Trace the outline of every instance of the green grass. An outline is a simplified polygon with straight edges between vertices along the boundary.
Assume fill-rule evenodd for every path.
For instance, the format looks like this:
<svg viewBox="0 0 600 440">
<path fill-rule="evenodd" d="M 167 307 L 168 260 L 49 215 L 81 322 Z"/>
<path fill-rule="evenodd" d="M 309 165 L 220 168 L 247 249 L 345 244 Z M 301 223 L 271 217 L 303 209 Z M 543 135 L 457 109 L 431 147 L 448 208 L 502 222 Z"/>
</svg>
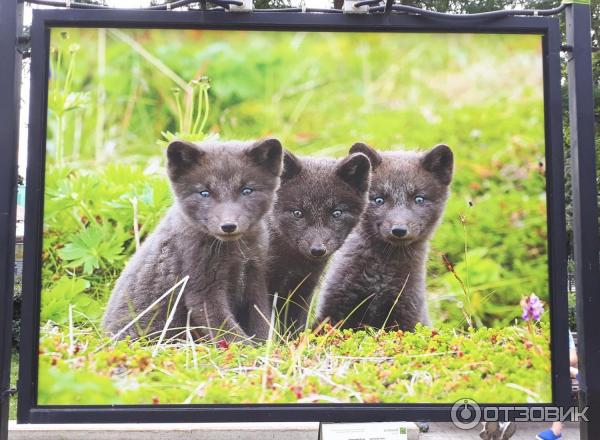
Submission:
<svg viewBox="0 0 600 440">
<path fill-rule="evenodd" d="M 327 327 L 317 334 L 305 333 L 293 341 L 273 340 L 272 344 L 249 345 L 213 343 L 164 345 L 153 355 L 154 346 L 148 343 L 124 341 L 112 343 L 89 328 L 78 328 L 71 344 L 69 332 L 60 328 L 45 329 L 41 340 L 39 396 L 39 404 L 175 404 L 212 403 L 216 404 L 281 403 L 451 403 L 461 398 L 471 398 L 479 402 L 551 402 L 550 362 L 547 325 L 543 324 L 532 332 L 525 326 L 513 326 L 502 329 L 482 329 L 463 332 L 448 328 L 436 330 L 420 326 L 414 332 L 342 331 Z"/>
<path fill-rule="evenodd" d="M 11 387 L 16 388 L 17 384 L 18 372 L 18 367 L 19 369 L 18 363 L 19 357 L 18 352 L 14 351 L 11 358 L 11 366 L 10 381 Z M 17 412 L 17 396 L 15 395 L 10 398 L 9 409 L 9 420 L 16 420 Z"/>
</svg>

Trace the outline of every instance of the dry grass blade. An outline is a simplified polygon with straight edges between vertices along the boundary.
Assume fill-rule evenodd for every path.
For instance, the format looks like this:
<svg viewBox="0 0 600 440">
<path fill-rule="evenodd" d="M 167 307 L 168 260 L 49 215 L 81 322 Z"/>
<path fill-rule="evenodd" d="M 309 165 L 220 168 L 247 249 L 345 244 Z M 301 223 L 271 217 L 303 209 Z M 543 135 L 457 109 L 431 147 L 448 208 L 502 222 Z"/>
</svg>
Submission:
<svg viewBox="0 0 600 440">
<path fill-rule="evenodd" d="M 189 275 L 188 275 L 174 285 L 153 302 L 120 330 L 112 336 L 109 342 L 113 342 L 118 340 L 122 335 L 134 325 L 144 316 L 169 295 L 176 289 L 183 284 L 185 285 L 189 279 Z M 99 346 L 94 352 L 98 351 L 108 344 L 108 343 Z"/>
<path fill-rule="evenodd" d="M 160 335 L 159 339 L 152 353 L 153 356 L 155 356 L 159 349 L 176 312 L 177 308 L 186 286 L 189 276 L 186 276 L 183 283 L 180 288 L 174 304 L 169 314 L 162 331 Z"/>
<path fill-rule="evenodd" d="M 142 45 L 125 33 L 117 29 L 109 29 L 110 34 L 114 36 L 131 47 L 134 50 L 138 53 L 158 70 L 178 85 L 182 90 L 189 91 L 190 87 L 189 84 L 172 70 L 158 58 L 145 49 Z"/>
<path fill-rule="evenodd" d="M 407 283 L 410 276 L 410 272 L 406 278 L 402 287 L 400 291 L 396 297 L 394 302 L 390 308 L 387 315 L 381 328 L 381 330 L 384 330 L 390 317 L 400 298 L 405 288 Z"/>
</svg>

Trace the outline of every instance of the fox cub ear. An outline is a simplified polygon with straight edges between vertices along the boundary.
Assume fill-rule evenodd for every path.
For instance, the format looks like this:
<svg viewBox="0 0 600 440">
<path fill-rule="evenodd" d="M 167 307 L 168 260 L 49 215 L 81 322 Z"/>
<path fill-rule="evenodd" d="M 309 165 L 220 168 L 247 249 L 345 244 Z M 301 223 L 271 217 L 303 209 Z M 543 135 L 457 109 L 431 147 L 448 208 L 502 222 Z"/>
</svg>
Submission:
<svg viewBox="0 0 600 440">
<path fill-rule="evenodd" d="M 256 164 L 262 166 L 275 176 L 280 176 L 282 171 L 282 165 L 283 147 L 279 140 L 272 138 L 267 138 L 256 142 L 251 146 L 249 148 L 246 153 Z"/>
<path fill-rule="evenodd" d="M 362 142 L 359 142 L 352 145 L 349 152 L 350 154 L 357 153 L 361 153 L 367 156 L 371 163 L 371 168 L 374 169 L 378 167 L 382 163 L 382 158 L 380 154 L 373 148 Z"/>
<path fill-rule="evenodd" d="M 198 146 L 192 143 L 180 140 L 174 140 L 168 145 L 167 150 L 168 171 L 170 178 L 176 178 L 186 172 L 193 164 L 198 164 L 204 153 Z"/>
<path fill-rule="evenodd" d="M 371 164 L 367 156 L 361 153 L 353 154 L 343 159 L 336 169 L 336 175 L 343 181 L 359 193 L 365 193 L 369 190 L 371 169 Z"/>
<path fill-rule="evenodd" d="M 421 163 L 424 169 L 434 174 L 441 183 L 445 185 L 449 185 L 452 179 L 453 169 L 453 154 L 451 149 L 446 145 L 441 144 L 436 146 L 425 154 L 421 161 Z"/>
<path fill-rule="evenodd" d="M 302 169 L 302 165 L 299 159 L 295 155 L 290 152 L 288 150 L 284 151 L 283 164 L 283 171 L 281 177 L 282 180 L 288 180 L 298 175 Z"/>
</svg>

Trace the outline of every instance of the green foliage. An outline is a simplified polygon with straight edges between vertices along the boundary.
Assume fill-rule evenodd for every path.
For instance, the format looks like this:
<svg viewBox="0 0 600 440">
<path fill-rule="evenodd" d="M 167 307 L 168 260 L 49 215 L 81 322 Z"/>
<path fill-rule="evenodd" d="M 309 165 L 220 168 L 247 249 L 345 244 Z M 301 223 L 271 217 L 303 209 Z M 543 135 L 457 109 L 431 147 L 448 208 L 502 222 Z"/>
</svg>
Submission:
<svg viewBox="0 0 600 440">
<path fill-rule="evenodd" d="M 288 0 L 253 0 L 253 5 L 255 9 L 273 9 L 289 7 L 291 6 L 291 2 Z"/>
<path fill-rule="evenodd" d="M 102 308 L 100 304 L 89 296 L 84 294 L 84 291 L 90 287 L 90 282 L 82 278 L 73 278 L 63 277 L 54 283 L 52 288 L 42 292 L 41 317 L 42 322 L 51 321 L 58 324 L 68 325 L 69 314 L 64 312 L 72 308 L 72 315 L 73 323 L 77 324 L 92 319 L 100 319 Z"/>
<path fill-rule="evenodd" d="M 70 346 L 68 334 L 56 328 L 44 330 L 40 348 L 40 381 L 38 403 L 42 405 L 71 404 L 282 403 L 449 403 L 461 398 L 472 398 L 479 402 L 516 403 L 551 402 L 551 377 L 548 324 L 537 327 L 512 326 L 501 329 L 480 329 L 461 332 L 445 327 L 439 330 L 419 326 L 413 333 L 367 330 L 355 332 L 328 328 L 316 334 L 305 333 L 295 342 L 274 341 L 271 345 L 180 344 L 163 346 L 153 355 L 154 346 L 141 342 L 122 341 L 114 343 L 86 328 L 78 328 L 74 344 Z"/>
<path fill-rule="evenodd" d="M 115 234 L 114 228 L 96 224 L 91 224 L 72 237 L 65 247 L 58 250 L 58 256 L 66 262 L 64 267 L 69 268 L 78 268 L 83 267 L 83 274 L 87 275 L 91 274 L 97 269 L 106 269 L 112 265 L 114 265 L 122 258 L 123 242 L 129 237 L 124 233 L 118 229 L 117 230 L 121 234 Z"/>
<path fill-rule="evenodd" d="M 177 107 L 178 127 L 178 131 L 174 133 L 167 130 L 161 133 L 164 140 L 159 141 L 159 144 L 165 146 L 170 142 L 176 139 L 180 139 L 192 142 L 203 140 L 206 136 L 204 131 L 210 110 L 210 104 L 208 94 L 210 86 L 207 77 L 202 77 L 198 80 L 193 80 L 184 91 L 183 101 L 181 97 L 182 90 L 174 87 L 173 92 Z"/>
<path fill-rule="evenodd" d="M 152 170 L 152 164 L 145 170 L 133 165 L 107 165 L 92 172 L 88 170 L 50 169 L 46 175 L 46 191 L 44 225 L 45 230 L 42 259 L 43 286 L 42 301 L 42 318 L 46 312 L 45 307 L 53 307 L 50 319 L 56 322 L 65 322 L 69 304 L 75 304 L 80 312 L 87 314 L 95 306 L 82 300 L 87 296 L 101 302 L 90 318 L 98 318 L 116 279 L 123 268 L 127 258 L 133 254 L 137 245 L 134 223 L 137 223 L 137 237 L 141 242 L 155 226 L 171 203 L 171 196 L 166 177 Z M 53 312 L 58 308 L 62 309 L 63 318 L 59 318 Z M 77 280 L 82 280 L 86 283 L 66 285 L 69 279 L 73 284 Z M 153 169 L 162 171 L 163 166 L 158 162 Z M 52 301 L 45 298 L 53 294 L 56 298 Z M 63 301 L 57 300 L 60 295 L 66 295 Z"/>
<path fill-rule="evenodd" d="M 360 139 L 383 149 L 426 147 L 443 142 L 454 148 L 457 168 L 445 217 L 433 241 L 428 280 L 433 320 L 459 326 L 505 326 L 519 316 L 514 310 L 521 297 L 532 292 L 547 300 L 544 131 L 539 36 L 463 35 L 447 36 L 402 34 L 390 46 L 388 34 L 349 35 L 343 38 L 309 33 L 254 34 L 214 31 L 129 31 L 69 29 L 68 34 L 54 29 L 52 39 L 66 51 L 73 43 L 91 49 L 77 52 L 77 61 L 58 69 L 50 91 L 63 89 L 61 78 L 70 77 L 69 90 L 94 96 L 83 107 L 69 112 L 62 133 L 50 132 L 49 143 L 63 137 L 68 167 L 51 161 L 46 178 L 44 261 L 44 288 L 49 290 L 59 277 L 81 277 L 91 283 L 82 293 L 104 303 L 127 259 L 158 222 L 171 200 L 164 170 L 163 150 L 155 145 L 162 136 L 162 145 L 178 136 L 190 140 L 219 136 L 225 139 L 277 135 L 295 154 L 345 155 L 350 144 Z M 99 152 L 76 144 L 87 137 L 104 140 Z M 455 268 L 451 274 L 441 255 Z M 397 63 L 397 53 L 403 53 L 402 63 Z M 103 46 L 103 58 L 94 49 Z M 312 57 L 299 57 L 299 53 L 311 53 Z M 82 134 L 76 136 L 77 121 Z"/>
<path fill-rule="evenodd" d="M 68 43 L 68 33 L 64 31 L 60 33 L 60 39 L 55 39 L 57 46 L 51 46 L 50 57 L 51 71 L 53 76 L 52 81 L 53 85 L 50 89 L 48 95 L 48 108 L 49 114 L 54 116 L 53 120 L 56 124 L 56 133 L 54 149 L 55 159 L 57 164 L 62 165 L 64 160 L 65 139 L 63 135 L 64 133 L 65 117 L 67 113 L 82 108 L 87 104 L 89 97 L 88 92 L 81 92 L 73 90 L 73 79 L 76 56 L 80 49 L 79 43 Z"/>
<path fill-rule="evenodd" d="M 19 367 L 19 357 L 17 351 L 13 351 L 12 354 L 11 359 L 10 382 L 10 386 L 16 388 L 17 384 L 18 373 Z M 17 395 L 10 396 L 9 407 L 9 420 L 16 420 L 17 400 Z"/>
</svg>

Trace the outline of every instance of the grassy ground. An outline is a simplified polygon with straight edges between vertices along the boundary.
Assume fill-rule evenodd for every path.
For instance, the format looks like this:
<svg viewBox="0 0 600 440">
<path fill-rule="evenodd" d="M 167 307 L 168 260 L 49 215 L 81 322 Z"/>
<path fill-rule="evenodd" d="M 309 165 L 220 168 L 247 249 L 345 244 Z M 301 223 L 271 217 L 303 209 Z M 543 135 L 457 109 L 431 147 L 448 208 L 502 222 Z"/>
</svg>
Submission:
<svg viewBox="0 0 600 440">
<path fill-rule="evenodd" d="M 17 352 L 13 352 L 11 360 L 11 386 L 16 388 L 18 375 L 18 361 L 19 357 Z M 17 411 L 17 395 L 11 397 L 10 401 L 9 412 L 9 420 L 15 420 Z"/>
<path fill-rule="evenodd" d="M 253 346 L 234 343 L 169 344 L 158 347 L 142 342 L 122 341 L 114 344 L 90 330 L 73 329 L 74 335 L 56 328 L 44 331 L 40 351 L 39 404 L 174 404 L 212 403 L 216 404 L 281 403 L 450 403 L 462 398 L 471 398 L 479 402 L 551 402 L 550 365 L 547 324 L 536 328 L 513 326 L 502 329 L 481 329 L 462 332 L 449 328 L 435 330 L 420 326 L 415 332 L 341 331 L 329 326 L 315 334 L 305 333 L 295 340 L 283 341 L 276 336 L 269 343 Z"/>
</svg>

